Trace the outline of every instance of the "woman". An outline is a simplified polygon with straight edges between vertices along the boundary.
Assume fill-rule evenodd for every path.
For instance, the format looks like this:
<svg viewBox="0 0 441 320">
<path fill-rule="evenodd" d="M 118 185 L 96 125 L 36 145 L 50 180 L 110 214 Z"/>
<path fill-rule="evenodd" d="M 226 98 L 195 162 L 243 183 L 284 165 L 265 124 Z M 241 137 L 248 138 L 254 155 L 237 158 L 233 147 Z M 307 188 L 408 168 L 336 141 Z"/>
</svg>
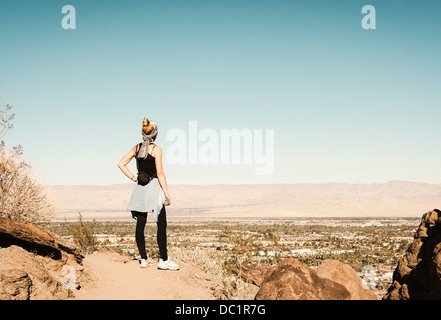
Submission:
<svg viewBox="0 0 441 320">
<path fill-rule="evenodd" d="M 133 218 L 137 220 L 135 237 L 141 259 L 141 267 L 145 268 L 149 263 L 146 252 L 144 231 L 147 219 L 147 213 L 152 211 L 157 224 L 157 239 L 160 255 L 158 269 L 167 270 L 179 270 L 179 266 L 167 257 L 167 241 L 166 228 L 167 226 L 165 206 L 170 204 L 171 200 L 168 191 L 165 174 L 163 170 L 162 161 L 162 149 L 153 143 L 155 141 L 158 131 L 157 125 L 152 121 L 144 117 L 142 129 L 143 142 L 135 146 L 123 157 L 118 166 L 128 178 L 137 183 L 135 187 L 131 198 L 128 207 L 132 214 Z M 134 157 L 136 158 L 138 173 L 137 177 L 133 175 L 127 167 L 127 165 Z"/>
</svg>

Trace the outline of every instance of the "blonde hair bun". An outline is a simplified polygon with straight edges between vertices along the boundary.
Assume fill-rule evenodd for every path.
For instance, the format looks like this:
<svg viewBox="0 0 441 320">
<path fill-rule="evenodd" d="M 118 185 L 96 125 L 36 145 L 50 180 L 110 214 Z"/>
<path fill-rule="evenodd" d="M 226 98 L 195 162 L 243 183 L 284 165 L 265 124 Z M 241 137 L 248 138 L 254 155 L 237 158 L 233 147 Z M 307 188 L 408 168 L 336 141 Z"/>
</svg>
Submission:
<svg viewBox="0 0 441 320">
<path fill-rule="evenodd" d="M 142 129 L 145 134 L 148 134 L 152 132 L 155 126 L 155 124 L 152 120 L 151 122 L 146 116 L 143 120 L 143 129 Z"/>
</svg>

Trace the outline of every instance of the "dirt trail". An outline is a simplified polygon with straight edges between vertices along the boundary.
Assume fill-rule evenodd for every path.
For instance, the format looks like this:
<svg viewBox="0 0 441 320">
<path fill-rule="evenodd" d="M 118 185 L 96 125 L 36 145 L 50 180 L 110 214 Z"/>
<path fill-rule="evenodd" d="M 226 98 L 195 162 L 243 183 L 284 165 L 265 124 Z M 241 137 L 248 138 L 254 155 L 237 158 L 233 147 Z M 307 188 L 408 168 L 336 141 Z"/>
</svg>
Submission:
<svg viewBox="0 0 441 320">
<path fill-rule="evenodd" d="M 157 270 L 157 262 L 146 268 L 140 268 L 139 262 L 135 260 L 131 260 L 114 252 L 109 251 L 105 252 L 100 252 L 86 256 L 83 262 L 85 275 L 81 281 L 81 289 L 75 293 L 75 300 L 181 300 L 215 300 L 214 291 L 220 287 L 219 279 L 206 274 L 194 266 L 180 261 L 176 261 L 181 267 L 179 271 L 161 270 Z"/>
</svg>

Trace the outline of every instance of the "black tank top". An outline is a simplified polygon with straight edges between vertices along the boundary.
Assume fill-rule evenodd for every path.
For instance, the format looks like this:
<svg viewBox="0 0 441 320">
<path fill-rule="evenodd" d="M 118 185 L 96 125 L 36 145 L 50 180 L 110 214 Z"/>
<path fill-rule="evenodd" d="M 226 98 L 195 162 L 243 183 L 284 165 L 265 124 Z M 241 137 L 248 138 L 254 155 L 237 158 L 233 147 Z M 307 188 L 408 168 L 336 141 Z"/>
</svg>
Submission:
<svg viewBox="0 0 441 320">
<path fill-rule="evenodd" d="M 156 166 L 155 161 L 155 157 L 153 157 L 149 152 L 145 159 L 138 159 L 138 153 L 141 146 L 141 142 L 137 147 L 136 156 L 136 161 L 137 165 L 138 173 L 142 172 L 146 174 L 150 177 L 152 178 L 157 177 Z"/>
</svg>

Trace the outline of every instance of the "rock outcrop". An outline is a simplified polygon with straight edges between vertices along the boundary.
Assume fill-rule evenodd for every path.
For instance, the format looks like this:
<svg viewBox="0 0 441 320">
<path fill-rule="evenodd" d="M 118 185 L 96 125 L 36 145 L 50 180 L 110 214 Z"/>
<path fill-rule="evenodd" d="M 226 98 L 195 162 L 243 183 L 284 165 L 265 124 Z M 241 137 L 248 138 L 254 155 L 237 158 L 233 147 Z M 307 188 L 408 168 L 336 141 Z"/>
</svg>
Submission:
<svg viewBox="0 0 441 320">
<path fill-rule="evenodd" d="M 376 300 L 376 296 L 368 288 L 363 288 L 362 281 L 353 269 L 337 261 L 326 261 L 316 270 L 310 268 L 305 264 L 294 258 L 289 258 L 280 262 L 276 267 L 266 271 L 265 277 L 255 298 L 257 300 L 361 300 Z"/>
<path fill-rule="evenodd" d="M 65 299 L 74 296 L 75 289 L 79 288 L 79 280 L 83 268 L 82 263 L 83 257 L 74 245 L 64 243 L 53 234 L 43 230 L 37 226 L 0 217 L 0 300 L 34 300 Z"/>
<path fill-rule="evenodd" d="M 386 294 L 383 298 L 385 300 L 418 300 L 441 299 L 441 211 L 435 209 L 424 214 L 417 230 L 414 235 L 414 240 L 405 254 L 398 263 L 393 275 L 393 281 Z"/>
<path fill-rule="evenodd" d="M 350 266 L 340 262 L 336 260 L 324 260 L 321 264 L 316 270 L 317 274 L 321 277 L 334 281 L 342 285 L 351 293 L 350 300 L 378 300 L 378 299 L 374 292 L 365 285 L 359 275 Z"/>
<path fill-rule="evenodd" d="M 33 224 L 21 222 L 6 218 L 0 216 L 0 247 L 7 247 L 11 245 L 16 245 L 21 247 L 28 251 L 33 252 L 39 255 L 52 257 L 54 259 L 61 259 L 63 253 L 71 255 L 80 263 L 84 257 L 76 247 L 62 242 L 55 234 L 45 231 Z"/>
<path fill-rule="evenodd" d="M 0 261 L 0 300 L 29 300 L 32 282 L 28 274 L 25 272 L 16 268 L 12 265 L 6 262 Z"/>
</svg>

